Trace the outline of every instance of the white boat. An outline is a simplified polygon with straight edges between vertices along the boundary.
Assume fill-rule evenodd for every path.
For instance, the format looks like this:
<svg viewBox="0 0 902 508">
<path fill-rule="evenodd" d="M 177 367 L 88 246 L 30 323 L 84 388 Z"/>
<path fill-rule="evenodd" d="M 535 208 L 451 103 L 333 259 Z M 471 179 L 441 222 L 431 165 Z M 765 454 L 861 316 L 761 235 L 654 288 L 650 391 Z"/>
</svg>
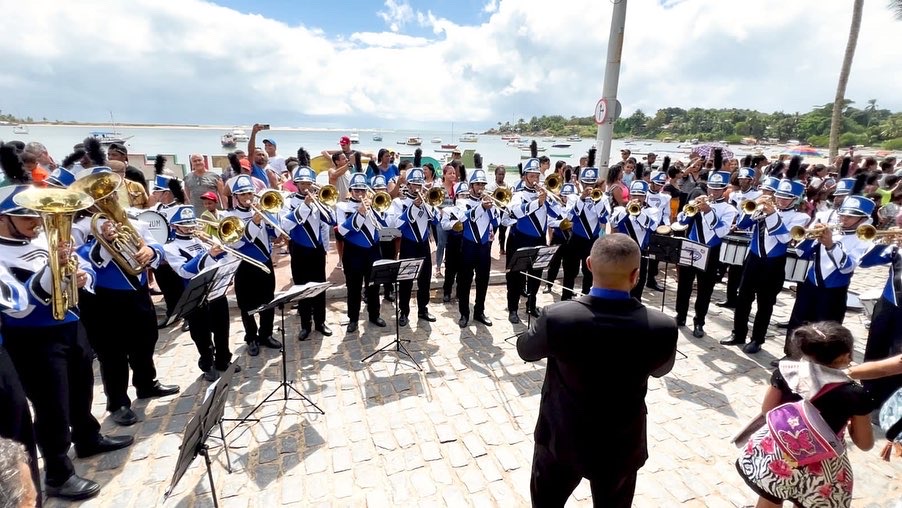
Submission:
<svg viewBox="0 0 902 508">
<path fill-rule="evenodd" d="M 473 143 L 478 142 L 478 135 L 474 132 L 464 132 L 459 138 L 459 142 L 468 142 Z"/>
<path fill-rule="evenodd" d="M 374 135 L 373 133 L 372 140 L 374 141 L 381 142 L 383 139 L 381 133 L 375 133 Z"/>
<path fill-rule="evenodd" d="M 231 132 L 221 135 L 221 144 L 223 148 L 232 148 L 236 147 L 236 141 Z"/>
<path fill-rule="evenodd" d="M 235 128 L 230 133 L 233 138 L 235 142 L 248 142 L 250 138 L 244 130 L 240 128 Z"/>
<path fill-rule="evenodd" d="M 102 145 L 123 144 L 134 136 L 123 136 L 120 132 L 106 131 L 94 131 L 89 134 L 100 142 Z"/>
<path fill-rule="evenodd" d="M 417 136 L 413 136 L 408 138 L 405 144 L 409 146 L 419 146 L 423 143 L 421 138 Z"/>
<path fill-rule="evenodd" d="M 513 141 L 518 142 L 520 138 L 521 137 L 517 134 L 508 134 L 500 136 L 502 137 L 500 138 L 505 141 Z"/>
<path fill-rule="evenodd" d="M 359 144 L 360 140 L 359 139 L 359 133 L 356 131 L 352 131 L 349 136 L 351 144 Z"/>
<path fill-rule="evenodd" d="M 18 124 L 20 125 L 16 125 L 13 129 L 13 133 L 16 134 L 29 134 L 29 130 L 27 126 L 23 124 Z"/>
<path fill-rule="evenodd" d="M 431 139 L 431 143 L 437 144 L 441 144 L 442 143 L 442 139 L 438 137 L 435 137 Z"/>
<path fill-rule="evenodd" d="M 578 135 L 572 135 L 567 138 L 567 141 L 572 142 L 581 142 L 582 140 L 580 136 Z"/>
<path fill-rule="evenodd" d="M 555 143 L 556 141 L 556 139 L 552 137 L 545 137 L 547 138 L 543 138 L 542 141 L 543 142 Z"/>
</svg>

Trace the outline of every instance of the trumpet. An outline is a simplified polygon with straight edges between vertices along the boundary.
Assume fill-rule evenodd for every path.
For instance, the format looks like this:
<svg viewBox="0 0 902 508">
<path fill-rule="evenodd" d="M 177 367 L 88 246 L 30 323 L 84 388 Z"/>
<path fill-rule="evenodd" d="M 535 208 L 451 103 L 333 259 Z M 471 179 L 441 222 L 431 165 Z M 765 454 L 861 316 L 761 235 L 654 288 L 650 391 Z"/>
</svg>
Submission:
<svg viewBox="0 0 902 508">
<path fill-rule="evenodd" d="M 902 239 L 902 228 L 895 227 L 884 230 L 877 230 L 875 226 L 867 224 L 863 224 L 856 228 L 856 235 L 858 239 L 865 241 L 873 241 L 876 243 L 885 245 L 894 244 L 898 244 Z"/>
<path fill-rule="evenodd" d="M 815 239 L 819 238 L 828 232 L 833 232 L 839 229 L 838 225 L 829 226 L 829 225 L 819 223 L 814 225 L 810 228 L 806 228 L 802 226 L 793 226 L 790 230 L 790 238 L 795 241 L 800 241 L 808 239 Z"/>
<path fill-rule="evenodd" d="M 641 213 L 642 209 L 642 204 L 638 200 L 634 199 L 629 202 L 626 207 L 627 213 L 632 216 L 637 216 Z"/>
<path fill-rule="evenodd" d="M 252 202 L 250 206 L 252 210 L 261 216 L 264 221 L 275 230 L 278 235 L 287 237 L 288 235 L 275 219 L 269 216 L 270 213 L 277 218 L 284 205 L 284 199 L 279 191 L 271 189 L 263 192 L 256 196 L 255 202 Z"/>
<path fill-rule="evenodd" d="M 762 196 L 755 200 L 745 200 L 741 202 L 740 207 L 744 213 L 750 215 L 763 213 L 766 204 L 770 204 L 773 205 L 774 201 L 772 196 Z"/>
<path fill-rule="evenodd" d="M 199 240 L 211 247 L 217 247 L 239 259 L 253 265 L 268 274 L 272 272 L 267 265 L 242 253 L 226 244 L 231 244 L 241 240 L 246 228 L 240 218 L 232 216 L 223 218 L 219 221 L 211 221 L 204 219 L 197 219 L 198 226 L 203 227 L 211 227 L 215 228 L 215 234 L 211 234 L 199 228 L 193 233 Z"/>
<path fill-rule="evenodd" d="M 74 216 L 77 212 L 93 205 L 93 199 L 86 193 L 65 189 L 41 188 L 31 187 L 14 196 L 13 201 L 18 205 L 38 212 L 41 216 L 48 243 L 48 263 L 51 273 L 51 295 L 52 315 L 55 320 L 64 320 L 68 309 L 78 305 L 77 264 L 75 256 L 71 256 L 66 264 L 61 266 L 58 251 L 61 247 L 72 243 L 71 230 Z M 64 286 L 64 280 L 69 282 Z"/>
<path fill-rule="evenodd" d="M 700 206 L 702 202 L 707 202 L 707 197 L 701 196 L 696 198 L 690 202 L 683 206 L 683 212 L 685 216 L 692 217 L 697 214 L 700 210 Z"/>
</svg>

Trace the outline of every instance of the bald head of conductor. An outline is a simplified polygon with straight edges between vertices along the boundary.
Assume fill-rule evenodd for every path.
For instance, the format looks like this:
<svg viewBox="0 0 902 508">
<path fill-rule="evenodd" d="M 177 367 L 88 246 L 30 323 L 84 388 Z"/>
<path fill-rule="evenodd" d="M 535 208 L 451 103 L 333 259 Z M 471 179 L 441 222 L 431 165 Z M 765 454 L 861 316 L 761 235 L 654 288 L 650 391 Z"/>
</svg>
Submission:
<svg viewBox="0 0 902 508">
<path fill-rule="evenodd" d="M 604 289 L 629 292 L 637 283 L 639 278 L 641 253 L 635 241 L 625 234 L 615 233 L 603 237 L 594 242 L 587 260 L 587 264 L 593 276 L 593 287 Z"/>
</svg>

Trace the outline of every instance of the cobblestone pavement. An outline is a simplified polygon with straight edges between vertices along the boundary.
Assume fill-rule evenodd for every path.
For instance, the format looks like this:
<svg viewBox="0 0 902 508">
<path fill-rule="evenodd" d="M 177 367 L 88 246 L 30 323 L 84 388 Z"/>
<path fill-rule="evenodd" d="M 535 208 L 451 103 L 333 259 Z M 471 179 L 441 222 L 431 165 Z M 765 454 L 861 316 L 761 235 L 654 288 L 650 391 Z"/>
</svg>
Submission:
<svg viewBox="0 0 902 508">
<path fill-rule="evenodd" d="M 226 422 L 234 473 L 227 474 L 224 450 L 212 439 L 213 476 L 222 507 L 327 506 L 527 506 L 533 432 L 545 363 L 525 364 L 507 338 L 523 328 L 508 324 L 503 285 L 490 287 L 487 309 L 496 326 L 458 329 L 456 303 L 429 305 L 439 321 L 431 324 L 415 320 L 401 332 L 411 352 L 425 370 L 418 372 L 409 360 L 389 352 L 363 364 L 361 359 L 393 338 L 393 309 L 383 301 L 382 314 L 391 327 L 380 330 L 361 320 L 360 332 L 345 337 L 344 300 L 329 300 L 328 322 L 336 333 L 326 339 L 315 333 L 307 343 L 295 340 L 298 324 L 294 315 L 286 318 L 288 375 L 298 389 L 325 410 L 326 414 L 310 413 L 310 406 L 296 400 L 266 403 L 257 413 L 260 423 L 237 426 Z M 737 476 L 732 464 L 737 452 L 728 438 L 758 410 L 770 372 L 769 361 L 781 355 L 783 339 L 769 339 L 761 353 L 751 356 L 716 342 L 730 333 L 733 312 L 711 306 L 706 330 L 710 335 L 697 340 L 686 327 L 680 330 L 679 350 L 686 355 L 666 377 L 649 381 L 649 461 L 639 474 L 635 507 L 691 506 L 720 507 L 753 505 L 756 498 Z M 83 506 L 145 507 L 161 505 L 174 468 L 182 431 L 207 386 L 196 367 L 197 353 L 187 334 L 174 327 L 161 335 L 156 359 L 161 381 L 183 386 L 179 396 L 135 403 L 140 423 L 120 430 L 103 414 L 104 398 L 98 377 L 93 408 L 105 431 L 134 434 L 137 443 L 128 449 L 76 462 L 78 472 L 103 484 L 101 495 Z M 232 331 L 234 348 L 243 367 L 226 410 L 226 417 L 241 417 L 276 387 L 282 374 L 279 351 L 265 349 L 256 359 L 245 355 L 238 313 L 233 312 Z M 902 461 L 881 462 L 876 451 L 852 451 L 851 455 L 856 478 L 854 507 L 902 507 Z M 196 459 L 165 506 L 213 506 L 202 458 Z M 886 269 L 873 269 L 856 275 L 852 290 L 882 288 Z M 858 360 L 864 347 L 866 317 L 860 312 L 850 312 L 846 320 L 857 338 Z M 787 319 L 794 294 L 787 290 L 780 295 L 773 323 Z M 574 493 L 567 506 L 592 506 L 588 484 L 584 481 Z M 668 280 L 665 307 L 672 310 L 676 286 L 672 268 Z M 662 294 L 646 291 L 647 304 L 660 307 Z M 617 408 L 607 408 L 601 392 L 598 409 L 615 419 Z M 599 370 L 621 359 L 598 358 Z M 538 304 L 547 305 L 557 297 L 542 293 Z M 724 285 L 717 285 L 714 301 L 721 299 Z M 604 340 L 630 340 L 626 337 L 609 337 Z"/>
</svg>

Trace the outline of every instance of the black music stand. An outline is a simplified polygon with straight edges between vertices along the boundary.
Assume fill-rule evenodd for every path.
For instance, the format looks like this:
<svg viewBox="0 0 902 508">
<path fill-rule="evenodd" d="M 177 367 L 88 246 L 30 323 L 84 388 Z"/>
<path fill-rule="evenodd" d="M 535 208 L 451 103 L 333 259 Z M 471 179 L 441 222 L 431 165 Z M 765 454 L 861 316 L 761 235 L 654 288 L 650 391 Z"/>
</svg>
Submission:
<svg viewBox="0 0 902 508">
<path fill-rule="evenodd" d="M 271 302 L 249 312 L 250 316 L 269 309 L 279 309 L 281 323 L 280 327 L 282 343 L 280 350 L 282 361 L 282 378 L 278 386 L 245 416 L 239 419 L 226 419 L 226 421 L 237 421 L 236 427 L 249 421 L 259 422 L 259 419 L 250 418 L 262 405 L 268 402 L 279 390 L 283 388 L 283 396 L 282 401 L 295 400 L 304 400 L 312 406 L 321 414 L 326 413 L 311 400 L 305 396 L 288 381 L 287 375 L 286 343 L 284 314 L 285 306 L 293 301 L 312 298 L 320 294 L 333 284 L 326 282 L 312 282 L 302 285 L 296 285 L 283 292 L 277 294 Z M 289 399 L 289 389 L 297 395 L 300 399 Z"/>
<path fill-rule="evenodd" d="M 670 264 L 679 264 L 683 238 L 657 234 L 652 234 L 649 244 L 648 251 L 648 258 L 665 262 L 663 288 L 661 306 L 661 310 L 663 313 L 667 289 L 667 271 Z"/>
<path fill-rule="evenodd" d="M 374 263 L 372 267 L 369 285 L 374 285 L 378 287 L 384 284 L 392 284 L 396 296 L 394 301 L 396 337 L 394 341 L 380 348 L 361 360 L 362 363 L 379 353 L 391 351 L 401 355 L 406 355 L 415 365 L 418 370 L 422 371 L 422 368 L 403 345 L 400 336 L 399 313 L 399 281 L 416 280 L 423 262 L 424 258 L 415 258 L 413 259 L 389 260 L 381 260 Z M 409 338 L 404 340 L 409 342 Z"/>
<path fill-rule="evenodd" d="M 560 245 L 554 245 L 552 246 L 543 246 L 523 247 L 516 250 L 513 255 L 506 272 L 521 272 L 525 277 L 538 279 L 539 282 L 550 282 L 527 272 L 538 269 L 542 271 L 547 268 Z M 527 330 L 531 325 L 532 316 L 527 312 Z M 507 342 L 514 338 L 517 338 L 520 334 L 518 333 L 503 339 Z M 527 282 L 526 287 L 526 298 L 530 298 Z M 557 285 L 552 280 L 550 283 Z M 509 308 L 509 312 L 513 311 Z"/>
<path fill-rule="evenodd" d="M 219 266 L 215 266 L 207 270 L 202 271 L 189 280 L 178 301 L 171 312 L 166 318 L 166 324 L 164 328 L 169 326 L 178 319 L 186 317 L 196 310 L 206 305 L 209 293 L 215 285 L 217 281 L 216 276 L 219 270 Z"/>
<path fill-rule="evenodd" d="M 205 441 L 212 436 L 213 429 L 218 426 L 226 457 L 229 474 L 232 471 L 228 447 L 222 425 L 225 406 L 232 381 L 238 362 L 234 360 L 222 374 L 219 379 L 209 386 L 202 404 L 188 423 L 184 435 L 174 473 L 169 486 L 164 494 L 164 501 L 169 497 L 197 455 L 203 455 L 211 490 L 214 507 L 219 507 L 218 503 L 209 454 L 209 447 Z"/>
</svg>

